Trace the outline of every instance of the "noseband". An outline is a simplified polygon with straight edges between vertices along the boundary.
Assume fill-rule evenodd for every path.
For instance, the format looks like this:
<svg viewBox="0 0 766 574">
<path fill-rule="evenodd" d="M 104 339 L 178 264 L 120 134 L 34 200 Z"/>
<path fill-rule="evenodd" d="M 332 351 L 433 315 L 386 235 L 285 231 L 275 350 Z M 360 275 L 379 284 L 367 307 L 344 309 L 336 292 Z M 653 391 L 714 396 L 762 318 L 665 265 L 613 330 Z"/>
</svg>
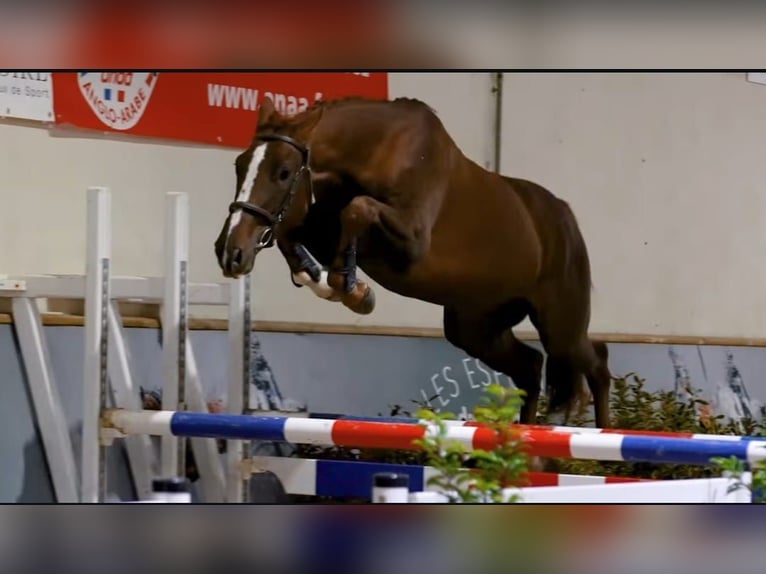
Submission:
<svg viewBox="0 0 766 574">
<path fill-rule="evenodd" d="M 300 177 L 305 173 L 309 176 L 309 184 L 311 188 L 310 152 L 308 147 L 302 143 L 288 136 L 279 134 L 263 134 L 255 138 L 261 141 L 281 141 L 290 145 L 301 154 L 301 165 L 293 178 L 288 192 L 284 197 L 276 213 L 271 212 L 261 207 L 247 201 L 235 201 L 230 204 L 229 209 L 230 215 L 239 209 L 254 217 L 260 217 L 268 221 L 268 225 L 257 245 L 258 249 L 271 247 L 274 242 L 274 227 L 281 222 L 291 203 L 297 189 L 297 183 Z"/>
</svg>

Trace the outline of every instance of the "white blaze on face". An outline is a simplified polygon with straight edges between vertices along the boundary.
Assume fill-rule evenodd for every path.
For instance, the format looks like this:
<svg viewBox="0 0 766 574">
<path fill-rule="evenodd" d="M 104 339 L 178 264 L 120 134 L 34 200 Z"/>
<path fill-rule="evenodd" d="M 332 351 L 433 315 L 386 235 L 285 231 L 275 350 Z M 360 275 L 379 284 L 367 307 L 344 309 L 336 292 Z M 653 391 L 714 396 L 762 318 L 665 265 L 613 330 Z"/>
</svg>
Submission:
<svg viewBox="0 0 766 574">
<path fill-rule="evenodd" d="M 236 197 L 236 201 L 247 201 L 249 197 L 260 166 L 265 156 L 266 148 L 266 144 L 262 144 L 255 148 L 251 156 L 247 171 L 241 187 Z M 242 215 L 242 210 L 237 210 L 231 216 L 227 238 L 228 238 L 239 223 Z"/>
<path fill-rule="evenodd" d="M 260 165 L 264 159 L 267 145 L 265 143 L 256 147 L 251 156 L 246 175 L 236 197 L 236 201 L 247 201 L 252 190 Z M 240 222 L 242 217 L 242 210 L 236 210 L 230 217 L 226 237 L 226 246 L 224 249 L 224 257 L 228 257 L 228 242 L 232 234 L 236 227 Z"/>
</svg>

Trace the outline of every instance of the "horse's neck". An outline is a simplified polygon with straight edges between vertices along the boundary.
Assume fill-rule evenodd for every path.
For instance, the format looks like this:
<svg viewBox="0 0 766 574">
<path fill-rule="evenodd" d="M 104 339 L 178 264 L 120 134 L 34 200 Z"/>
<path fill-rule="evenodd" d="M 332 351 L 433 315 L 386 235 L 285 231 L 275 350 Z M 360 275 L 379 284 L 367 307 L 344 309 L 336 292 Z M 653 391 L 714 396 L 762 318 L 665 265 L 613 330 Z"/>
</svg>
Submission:
<svg viewBox="0 0 766 574">
<path fill-rule="evenodd" d="M 357 111 L 341 115 L 335 110 L 328 110 L 317 127 L 316 138 L 312 151 L 315 161 L 314 174 L 317 181 L 327 181 L 334 185 L 342 185 L 342 180 L 350 178 L 360 182 L 363 173 L 369 171 L 371 162 L 379 142 L 382 141 L 386 127 L 386 123 L 362 108 Z"/>
</svg>

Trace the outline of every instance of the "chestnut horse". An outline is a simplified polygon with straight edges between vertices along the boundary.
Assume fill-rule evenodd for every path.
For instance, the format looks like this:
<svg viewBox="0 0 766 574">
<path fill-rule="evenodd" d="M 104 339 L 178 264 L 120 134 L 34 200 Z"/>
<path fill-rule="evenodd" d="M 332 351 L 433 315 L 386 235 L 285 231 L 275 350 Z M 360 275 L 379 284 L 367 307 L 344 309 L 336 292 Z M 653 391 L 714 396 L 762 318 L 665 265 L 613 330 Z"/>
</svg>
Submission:
<svg viewBox="0 0 766 574">
<path fill-rule="evenodd" d="M 356 278 L 357 266 L 382 287 L 400 295 L 442 306 L 444 334 L 449 342 L 499 372 L 507 374 L 526 394 L 519 421 L 535 423 L 544 361 L 542 353 L 518 340 L 511 329 L 529 316 L 547 355 L 545 378 L 551 412 L 564 409 L 566 418 L 583 391 L 583 374 L 593 396 L 596 425 L 609 427 L 609 375 L 606 344 L 589 340 L 591 276 L 588 252 L 574 215 L 567 203 L 535 183 L 490 172 L 464 156 L 432 109 L 421 101 L 402 97 L 392 101 L 358 98 L 324 101 L 294 116 L 281 115 L 267 96 L 260 105 L 255 135 L 249 147 L 236 157 L 236 194 L 214 248 L 225 277 L 237 277 L 251 272 L 258 252 L 276 243 L 287 262 L 295 286 L 307 285 L 321 298 L 340 302 L 356 313 L 367 314 L 374 310 L 375 296 L 369 284 Z"/>
</svg>

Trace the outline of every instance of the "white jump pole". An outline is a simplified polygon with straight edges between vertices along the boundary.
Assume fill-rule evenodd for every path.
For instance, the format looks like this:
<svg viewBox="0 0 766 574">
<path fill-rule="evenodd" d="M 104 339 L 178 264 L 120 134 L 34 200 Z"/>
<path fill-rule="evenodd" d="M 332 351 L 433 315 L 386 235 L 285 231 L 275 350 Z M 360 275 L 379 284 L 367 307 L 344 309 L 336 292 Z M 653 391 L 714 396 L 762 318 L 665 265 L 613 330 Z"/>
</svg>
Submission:
<svg viewBox="0 0 766 574">
<path fill-rule="evenodd" d="M 186 410 L 185 397 L 187 317 L 188 311 L 187 287 L 189 228 L 189 202 L 186 193 L 171 192 L 166 194 L 165 230 L 164 235 L 165 248 L 164 293 L 162 309 L 162 363 L 163 367 L 162 404 L 163 410 Z M 161 474 L 165 477 L 185 476 L 185 439 L 165 435 L 161 440 Z"/>
<path fill-rule="evenodd" d="M 251 362 L 250 340 L 252 326 L 250 304 L 250 275 L 230 282 L 229 305 L 229 326 L 230 372 L 227 405 L 227 412 L 231 414 L 246 414 L 249 410 L 249 401 Z M 243 467 L 244 458 L 249 458 L 250 441 L 227 440 L 227 459 L 226 500 L 230 503 L 248 502 L 250 472 L 246 472 Z"/>
<path fill-rule="evenodd" d="M 81 475 L 81 503 L 96 503 L 104 501 L 106 489 L 105 447 L 100 444 L 100 418 L 105 405 L 107 392 L 108 308 L 111 296 L 110 286 L 111 230 L 111 194 L 107 187 L 90 187 L 87 193 L 87 247 L 86 270 L 84 368 Z"/>
</svg>

